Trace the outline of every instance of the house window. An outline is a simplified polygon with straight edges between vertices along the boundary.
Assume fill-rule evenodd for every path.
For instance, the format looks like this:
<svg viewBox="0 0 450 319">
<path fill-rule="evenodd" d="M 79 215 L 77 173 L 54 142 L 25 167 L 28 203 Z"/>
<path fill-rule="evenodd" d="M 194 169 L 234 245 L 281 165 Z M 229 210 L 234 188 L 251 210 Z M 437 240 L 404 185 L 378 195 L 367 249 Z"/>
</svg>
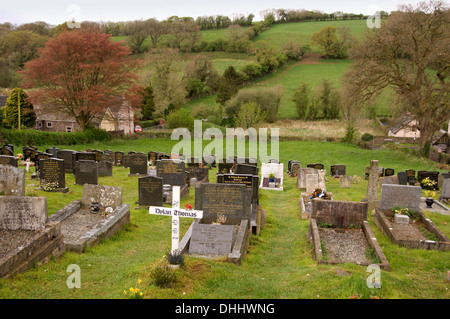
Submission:
<svg viewBox="0 0 450 319">
<path fill-rule="evenodd" d="M 52 127 L 52 122 L 47 122 L 47 127 L 50 128 Z"/>
<path fill-rule="evenodd" d="M 72 127 L 71 126 L 67 126 L 66 128 L 66 132 L 72 132 Z"/>
<path fill-rule="evenodd" d="M 42 122 L 38 122 L 38 128 L 41 128 L 42 126 Z"/>
</svg>

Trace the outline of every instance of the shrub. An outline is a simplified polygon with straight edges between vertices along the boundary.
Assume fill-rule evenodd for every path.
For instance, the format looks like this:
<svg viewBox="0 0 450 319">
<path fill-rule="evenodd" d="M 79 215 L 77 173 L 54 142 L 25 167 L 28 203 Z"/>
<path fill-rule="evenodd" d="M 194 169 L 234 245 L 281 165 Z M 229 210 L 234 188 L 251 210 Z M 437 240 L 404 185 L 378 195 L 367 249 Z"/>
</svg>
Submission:
<svg viewBox="0 0 450 319">
<path fill-rule="evenodd" d="M 184 109 L 180 109 L 168 115 L 166 122 L 167 127 L 171 129 L 182 128 L 186 128 L 191 131 L 193 130 L 194 126 L 194 119 L 190 113 L 190 112 Z"/>
<path fill-rule="evenodd" d="M 272 123 L 277 120 L 278 110 L 282 95 L 282 90 L 278 87 L 270 87 L 268 88 L 255 88 L 242 90 L 237 93 L 237 95 L 232 98 L 226 103 L 226 107 L 225 111 L 230 118 L 234 118 L 238 113 L 242 105 L 244 104 L 253 102 L 260 106 L 261 111 L 267 114 L 266 120 Z"/>
<path fill-rule="evenodd" d="M 372 134 L 368 133 L 365 133 L 361 136 L 361 140 L 366 142 L 370 141 L 374 139 L 374 136 Z"/>
<path fill-rule="evenodd" d="M 171 268 L 167 265 L 163 265 L 165 266 L 156 266 L 152 271 L 150 275 L 154 284 L 159 287 L 164 288 L 169 288 L 175 283 L 177 279 L 176 272 Z"/>
<path fill-rule="evenodd" d="M 47 145 L 51 144 L 58 145 L 64 145 L 87 144 L 96 141 L 105 141 L 110 139 L 109 134 L 103 130 L 94 128 L 90 128 L 80 132 L 50 132 L 38 131 L 33 129 L 21 130 L 10 130 L 2 129 L 0 132 L 4 140 L 8 143 L 15 145 Z"/>
</svg>

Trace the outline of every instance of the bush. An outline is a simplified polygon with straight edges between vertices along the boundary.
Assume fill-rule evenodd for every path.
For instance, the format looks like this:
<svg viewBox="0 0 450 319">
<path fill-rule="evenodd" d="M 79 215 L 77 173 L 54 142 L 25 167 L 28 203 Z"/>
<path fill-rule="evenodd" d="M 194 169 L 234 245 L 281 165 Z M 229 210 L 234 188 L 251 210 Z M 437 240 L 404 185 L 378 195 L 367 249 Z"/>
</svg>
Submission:
<svg viewBox="0 0 450 319">
<path fill-rule="evenodd" d="M 166 122 L 167 127 L 171 129 L 182 128 L 186 128 L 191 131 L 193 130 L 194 126 L 194 119 L 190 113 L 190 112 L 184 109 L 180 109 L 168 115 Z"/>
<path fill-rule="evenodd" d="M 253 102 L 260 106 L 262 112 L 265 112 L 267 115 L 267 121 L 271 123 L 275 122 L 277 120 L 278 110 L 282 95 L 282 92 L 279 87 L 271 87 L 267 88 L 257 88 L 247 89 L 239 91 L 237 95 L 230 99 L 226 104 L 226 112 L 230 119 L 236 117 L 242 105 L 244 104 Z"/>
<path fill-rule="evenodd" d="M 0 132 L 4 141 L 14 145 L 35 145 L 35 146 L 52 144 L 57 145 L 70 145 L 91 143 L 95 141 L 105 141 L 110 139 L 109 135 L 106 131 L 94 128 L 90 128 L 82 132 L 47 132 L 30 129 L 24 130 L 12 130 L 2 129 Z"/>
<path fill-rule="evenodd" d="M 372 134 L 368 133 L 365 133 L 361 136 L 361 140 L 366 142 L 370 141 L 374 139 L 374 136 Z"/>
<path fill-rule="evenodd" d="M 152 271 L 150 275 L 154 284 L 159 287 L 164 288 L 169 288 L 176 282 L 177 278 L 176 273 L 173 269 L 166 265 L 164 266 L 156 266 Z"/>
</svg>

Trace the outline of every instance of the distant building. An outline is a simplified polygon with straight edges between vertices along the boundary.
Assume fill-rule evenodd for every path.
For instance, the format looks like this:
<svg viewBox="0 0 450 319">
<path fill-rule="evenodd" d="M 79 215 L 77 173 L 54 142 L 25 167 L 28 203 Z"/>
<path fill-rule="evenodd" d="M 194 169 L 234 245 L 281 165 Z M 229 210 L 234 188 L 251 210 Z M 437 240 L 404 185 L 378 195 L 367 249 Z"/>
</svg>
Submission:
<svg viewBox="0 0 450 319">
<path fill-rule="evenodd" d="M 432 142 L 432 146 L 438 150 L 438 152 L 449 153 L 450 153 L 450 137 L 448 132 L 442 129 L 440 129 L 433 137 Z"/>
<path fill-rule="evenodd" d="M 6 105 L 7 99 L 10 97 L 6 95 L 0 95 L 0 108 L 2 108 Z"/>
<path fill-rule="evenodd" d="M 388 136 L 394 137 L 415 138 L 420 138 L 420 132 L 417 127 L 417 121 L 413 114 L 407 113 L 399 118 L 394 124 L 389 127 L 388 132 Z"/>
<path fill-rule="evenodd" d="M 95 118 L 92 121 L 93 126 L 108 131 L 120 132 L 126 135 L 133 133 L 134 127 L 134 112 L 125 98 L 121 97 L 113 97 L 110 104 L 103 114 L 100 114 Z M 36 124 L 35 129 L 37 130 L 53 132 L 71 132 L 80 131 L 81 129 L 73 116 L 67 113 L 62 112 L 61 109 L 54 106 L 37 104 L 39 105 L 34 105 L 34 109 L 36 116 Z"/>
</svg>

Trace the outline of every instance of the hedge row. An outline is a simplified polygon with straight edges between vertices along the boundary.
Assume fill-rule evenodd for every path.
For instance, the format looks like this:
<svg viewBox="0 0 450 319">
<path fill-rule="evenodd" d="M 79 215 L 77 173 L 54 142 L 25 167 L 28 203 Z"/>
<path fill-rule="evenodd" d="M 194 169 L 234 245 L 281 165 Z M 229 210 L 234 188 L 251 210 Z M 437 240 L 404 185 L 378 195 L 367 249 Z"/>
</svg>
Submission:
<svg viewBox="0 0 450 319">
<path fill-rule="evenodd" d="M 53 144 L 54 145 L 71 145 L 91 143 L 95 141 L 104 141 L 112 139 L 106 131 L 98 129 L 87 129 L 82 132 L 51 132 L 39 131 L 31 129 L 21 130 L 10 130 L 1 128 L 0 133 L 2 144 L 25 145 L 31 145 L 36 146 Z"/>
</svg>

